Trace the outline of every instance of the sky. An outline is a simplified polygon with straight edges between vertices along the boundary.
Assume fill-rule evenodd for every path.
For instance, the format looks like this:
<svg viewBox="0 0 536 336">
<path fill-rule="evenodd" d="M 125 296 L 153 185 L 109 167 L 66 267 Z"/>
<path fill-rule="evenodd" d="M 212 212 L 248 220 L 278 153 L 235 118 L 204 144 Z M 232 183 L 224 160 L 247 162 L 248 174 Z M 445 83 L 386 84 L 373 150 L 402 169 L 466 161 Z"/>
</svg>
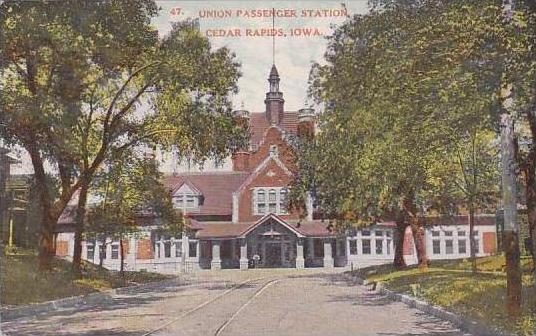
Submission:
<svg viewBox="0 0 536 336">
<path fill-rule="evenodd" d="M 155 1 L 161 9 L 158 16 L 153 19 L 152 24 L 159 30 L 159 35 L 163 36 L 170 31 L 173 23 L 187 18 L 198 19 L 201 32 L 208 37 L 213 48 L 226 47 L 236 54 L 236 59 L 240 62 L 242 76 L 238 82 L 239 92 L 231 98 L 235 109 L 243 108 L 252 112 L 264 112 L 264 100 L 268 85 L 267 79 L 271 66 L 274 60 L 281 78 L 280 89 L 284 94 L 285 110 L 291 111 L 302 108 L 309 104 L 307 97 L 307 86 L 309 73 L 312 63 L 317 62 L 322 63 L 327 44 L 326 37 L 332 33 L 334 28 L 344 22 L 350 15 L 366 13 L 368 0 L 305 1 L 177 1 Z M 24 151 L 13 153 L 23 162 L 12 167 L 12 173 L 17 174 L 33 173 L 30 161 Z M 269 35 L 273 24 L 277 32 L 274 49 L 274 38 Z M 277 12 L 273 23 L 272 8 Z M 164 170 L 171 170 L 166 162 Z"/>
<path fill-rule="evenodd" d="M 201 30 L 209 39 L 214 48 L 226 47 L 235 53 L 241 64 L 242 76 L 238 82 L 239 92 L 233 99 L 234 107 L 238 109 L 243 105 L 245 109 L 254 112 L 263 111 L 265 94 L 268 87 L 267 78 L 271 67 L 273 38 L 269 36 L 253 36 L 262 34 L 262 29 L 271 29 L 272 25 L 271 8 L 276 9 L 275 28 L 280 29 L 285 36 L 276 36 L 275 41 L 275 62 L 281 78 L 280 89 L 284 94 L 286 110 L 296 110 L 304 107 L 307 102 L 307 83 L 310 67 L 313 62 L 321 62 L 327 45 L 326 37 L 334 30 L 331 26 L 340 24 L 347 19 L 342 10 L 346 7 L 348 15 L 363 13 L 367 11 L 367 0 L 359 1 L 340 1 L 156 1 L 162 9 L 154 23 L 162 36 L 169 31 L 173 22 L 186 18 L 198 18 Z M 268 10 L 260 13 L 270 16 L 251 17 L 262 10 Z M 229 36 L 229 29 L 233 34 L 238 29 L 241 36 Z M 313 36 L 304 36 L 308 30 Z M 314 34 L 316 28 L 318 33 Z"/>
</svg>

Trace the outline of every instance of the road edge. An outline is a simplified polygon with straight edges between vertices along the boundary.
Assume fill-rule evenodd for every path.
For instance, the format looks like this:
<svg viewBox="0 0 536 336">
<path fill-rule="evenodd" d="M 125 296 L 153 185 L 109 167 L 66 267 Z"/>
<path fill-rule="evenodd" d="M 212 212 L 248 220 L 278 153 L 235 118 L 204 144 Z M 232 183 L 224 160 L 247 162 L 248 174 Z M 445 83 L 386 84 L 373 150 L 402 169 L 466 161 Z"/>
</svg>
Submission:
<svg viewBox="0 0 536 336">
<path fill-rule="evenodd" d="M 110 289 L 78 296 L 69 297 L 48 301 L 11 308 L 1 307 L 0 312 L 0 322 L 5 322 L 14 320 L 25 317 L 31 317 L 64 309 L 73 308 L 77 306 L 91 304 L 96 304 L 112 300 L 115 295 L 122 294 L 142 289 L 151 289 L 168 285 L 179 285 L 183 284 L 178 276 L 173 278 L 135 285 Z"/>
<path fill-rule="evenodd" d="M 509 336 L 512 334 L 507 334 L 494 328 L 491 328 L 480 323 L 460 316 L 439 306 L 435 306 L 425 301 L 420 300 L 405 294 L 402 294 L 385 288 L 381 283 L 377 283 L 376 288 L 377 293 L 381 294 L 394 301 L 402 302 L 408 306 L 433 316 L 452 323 L 463 331 L 468 332 L 476 336 Z M 372 284 L 367 281 L 357 276 L 345 273 L 345 277 L 357 283 L 357 284 L 366 286 Z"/>
</svg>

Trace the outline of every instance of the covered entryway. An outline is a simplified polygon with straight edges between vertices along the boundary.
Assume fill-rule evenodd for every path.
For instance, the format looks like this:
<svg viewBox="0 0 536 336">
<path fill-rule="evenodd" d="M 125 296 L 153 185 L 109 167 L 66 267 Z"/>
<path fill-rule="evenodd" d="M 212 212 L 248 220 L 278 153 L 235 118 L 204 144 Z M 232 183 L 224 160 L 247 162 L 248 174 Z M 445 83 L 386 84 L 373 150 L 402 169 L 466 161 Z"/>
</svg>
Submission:
<svg viewBox="0 0 536 336">
<path fill-rule="evenodd" d="M 264 256 L 261 255 L 261 259 L 264 259 L 264 263 L 263 266 L 268 267 L 283 267 L 282 254 L 282 243 L 277 241 L 266 241 L 264 244 L 265 247 L 264 252 Z"/>
<path fill-rule="evenodd" d="M 275 216 L 269 215 L 264 218 L 244 232 L 243 236 L 247 245 L 247 259 L 251 261 L 249 266 L 263 268 L 302 268 L 303 250 L 301 243 L 303 236 L 292 227 Z M 298 244 L 302 248 L 297 248 Z"/>
</svg>

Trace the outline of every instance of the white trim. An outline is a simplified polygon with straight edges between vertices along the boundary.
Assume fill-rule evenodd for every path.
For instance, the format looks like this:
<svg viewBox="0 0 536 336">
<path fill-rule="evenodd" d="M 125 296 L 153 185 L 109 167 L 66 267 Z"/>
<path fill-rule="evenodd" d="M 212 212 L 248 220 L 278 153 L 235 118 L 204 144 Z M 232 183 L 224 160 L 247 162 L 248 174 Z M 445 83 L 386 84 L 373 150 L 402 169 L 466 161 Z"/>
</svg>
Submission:
<svg viewBox="0 0 536 336">
<path fill-rule="evenodd" d="M 261 225 L 269 219 L 271 218 L 274 219 L 280 224 L 295 234 L 296 234 L 296 236 L 300 238 L 304 238 L 305 236 L 298 231 L 293 227 L 288 224 L 284 221 L 280 219 L 277 215 L 273 214 L 267 214 L 241 234 L 238 238 L 246 238 L 247 235 L 252 231 Z"/>
</svg>

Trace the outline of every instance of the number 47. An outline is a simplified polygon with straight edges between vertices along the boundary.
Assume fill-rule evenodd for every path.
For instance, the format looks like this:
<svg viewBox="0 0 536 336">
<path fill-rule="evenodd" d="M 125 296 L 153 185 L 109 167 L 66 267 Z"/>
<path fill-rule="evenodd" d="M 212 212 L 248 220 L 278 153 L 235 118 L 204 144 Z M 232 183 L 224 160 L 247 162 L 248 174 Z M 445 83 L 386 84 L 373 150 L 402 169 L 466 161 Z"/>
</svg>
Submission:
<svg viewBox="0 0 536 336">
<path fill-rule="evenodd" d="M 170 10 L 170 14 L 174 16 L 177 16 L 181 14 L 181 8 L 179 7 L 175 7 Z"/>
</svg>

